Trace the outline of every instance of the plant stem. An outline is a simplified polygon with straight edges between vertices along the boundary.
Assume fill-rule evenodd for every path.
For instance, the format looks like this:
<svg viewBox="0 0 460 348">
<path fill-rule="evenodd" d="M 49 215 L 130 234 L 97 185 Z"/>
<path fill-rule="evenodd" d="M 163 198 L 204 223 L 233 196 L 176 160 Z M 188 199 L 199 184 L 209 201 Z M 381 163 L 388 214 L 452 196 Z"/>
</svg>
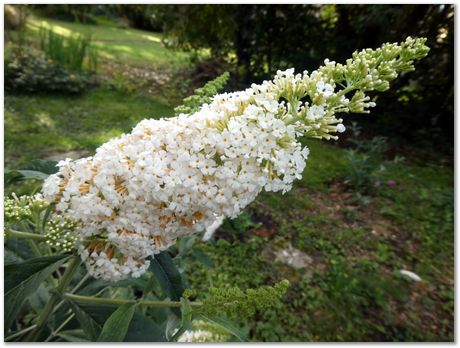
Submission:
<svg viewBox="0 0 460 348">
<path fill-rule="evenodd" d="M 46 342 L 48 342 L 62 330 L 67 324 L 75 315 L 76 314 L 72 313 L 55 331 L 53 331 L 45 341 Z"/>
<path fill-rule="evenodd" d="M 91 277 L 89 273 L 87 273 L 80 281 L 71 291 L 71 293 L 73 293 L 77 291 L 84 283 L 87 279 Z"/>
<path fill-rule="evenodd" d="M 34 329 L 37 325 L 35 324 L 31 326 L 17 332 L 5 338 L 5 342 L 9 341 L 17 337 L 21 336 L 21 335 L 30 331 Z"/>
<path fill-rule="evenodd" d="M 42 254 L 39 247 L 38 246 L 35 241 L 43 241 L 47 239 L 44 235 L 33 233 L 14 230 L 10 228 L 7 233 L 7 237 L 10 237 L 22 239 L 26 239 L 31 249 L 35 255 L 36 256 L 42 256 Z M 53 277 L 51 276 L 50 275 L 49 280 L 53 286 L 56 286 L 57 284 Z M 59 271 L 56 272 L 59 274 Z"/>
<path fill-rule="evenodd" d="M 55 305 L 59 299 L 72 278 L 72 277 L 80 264 L 81 260 L 79 256 L 73 256 L 70 260 L 66 270 L 59 282 L 54 292 L 43 310 L 38 319 L 37 326 L 27 337 L 27 341 L 36 341 L 41 331 L 47 323 L 48 319 L 52 312 Z"/>
<path fill-rule="evenodd" d="M 355 89 L 355 86 L 352 84 L 349 85 L 345 88 L 341 90 L 337 93 L 337 96 L 340 97 L 346 94 Z"/>
<path fill-rule="evenodd" d="M 70 292 L 71 294 L 77 291 L 90 276 L 89 274 L 86 274 L 81 280 Z M 65 302 L 65 300 L 61 300 L 61 302 L 54 308 L 53 313 L 57 311 Z"/>
<path fill-rule="evenodd" d="M 139 301 L 133 300 L 105 298 L 88 296 L 84 296 L 67 293 L 63 294 L 64 299 L 80 302 L 92 303 L 109 304 L 115 304 L 120 305 L 130 303 L 136 303 L 140 306 L 159 307 L 180 307 L 181 303 L 178 301 L 160 301 L 138 300 Z M 195 307 L 203 306 L 201 302 L 191 302 L 190 304 Z"/>
<path fill-rule="evenodd" d="M 28 239 L 27 242 L 29 245 L 29 246 L 33 252 L 36 257 L 38 257 L 42 256 L 42 254 L 38 246 L 34 240 Z"/>
<path fill-rule="evenodd" d="M 24 239 L 40 240 L 44 240 L 46 239 L 45 236 L 38 234 L 26 232 L 18 231 L 11 229 L 9 229 L 7 233 L 7 236 L 10 237 Z"/>
</svg>

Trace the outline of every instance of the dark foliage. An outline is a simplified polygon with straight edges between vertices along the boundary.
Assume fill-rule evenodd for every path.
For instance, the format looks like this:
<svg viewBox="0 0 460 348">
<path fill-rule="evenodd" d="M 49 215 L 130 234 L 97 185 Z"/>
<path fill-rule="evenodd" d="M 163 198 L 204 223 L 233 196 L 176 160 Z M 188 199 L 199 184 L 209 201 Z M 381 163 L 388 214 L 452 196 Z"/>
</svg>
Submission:
<svg viewBox="0 0 460 348">
<path fill-rule="evenodd" d="M 62 4 L 58 5 L 50 4 L 38 4 L 31 7 L 35 8 L 41 15 L 48 17 L 66 21 L 94 24 L 96 22 L 91 18 L 90 14 L 95 10 L 95 6 L 88 4 L 85 5 L 81 4 Z"/>
<path fill-rule="evenodd" d="M 427 43 L 431 50 L 429 56 L 417 66 L 416 72 L 400 78 L 390 92 L 378 97 L 377 117 L 369 118 L 365 125 L 366 130 L 393 138 L 397 137 L 418 146 L 433 146 L 433 142 L 448 152 L 452 150 L 453 132 L 453 112 L 454 12 L 453 5 L 297 5 L 172 5 L 156 6 L 157 18 L 162 21 L 168 45 L 194 51 L 204 48 L 210 49 L 214 57 L 219 57 L 232 61 L 236 66 L 236 78 L 246 84 L 270 77 L 277 70 L 293 66 L 298 70 L 313 70 L 327 57 L 342 63 L 356 49 L 375 48 L 386 42 L 403 41 L 407 36 L 428 37 Z"/>
<path fill-rule="evenodd" d="M 156 31 L 161 31 L 161 25 L 156 16 L 156 7 L 154 6 L 139 5 L 127 4 L 119 4 L 115 5 L 111 5 L 113 12 L 122 18 L 127 18 L 129 22 L 132 27 L 145 30 Z"/>
</svg>

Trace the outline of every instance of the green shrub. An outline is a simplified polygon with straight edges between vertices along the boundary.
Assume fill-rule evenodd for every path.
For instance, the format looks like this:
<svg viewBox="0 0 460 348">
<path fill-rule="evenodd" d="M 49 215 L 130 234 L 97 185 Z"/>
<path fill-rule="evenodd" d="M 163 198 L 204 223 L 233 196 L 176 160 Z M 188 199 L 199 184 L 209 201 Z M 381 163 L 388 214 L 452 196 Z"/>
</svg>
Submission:
<svg viewBox="0 0 460 348">
<path fill-rule="evenodd" d="M 14 49 L 10 49 L 5 56 L 5 89 L 7 92 L 30 93 L 50 93 L 77 94 L 82 92 L 95 83 L 91 74 L 87 73 L 73 71 L 56 63 L 51 59 L 46 59 L 44 55 L 40 52 L 32 49 L 20 53 Z"/>
</svg>

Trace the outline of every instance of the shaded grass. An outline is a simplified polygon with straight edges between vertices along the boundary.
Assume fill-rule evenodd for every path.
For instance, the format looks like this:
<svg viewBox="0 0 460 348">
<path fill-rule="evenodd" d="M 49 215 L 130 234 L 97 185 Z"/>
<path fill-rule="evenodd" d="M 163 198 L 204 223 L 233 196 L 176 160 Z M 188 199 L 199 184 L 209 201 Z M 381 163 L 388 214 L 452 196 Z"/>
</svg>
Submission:
<svg viewBox="0 0 460 348">
<path fill-rule="evenodd" d="M 8 96 L 5 100 L 5 167 L 13 168 L 30 159 L 43 158 L 52 154 L 74 150 L 87 150 L 92 152 L 100 145 L 111 138 L 120 135 L 124 132 L 129 132 L 136 123 L 145 118 L 156 118 L 169 116 L 173 114 L 173 110 L 167 104 L 152 98 L 133 94 L 129 95 L 118 91 L 100 88 L 78 97 L 54 96 Z"/>
</svg>

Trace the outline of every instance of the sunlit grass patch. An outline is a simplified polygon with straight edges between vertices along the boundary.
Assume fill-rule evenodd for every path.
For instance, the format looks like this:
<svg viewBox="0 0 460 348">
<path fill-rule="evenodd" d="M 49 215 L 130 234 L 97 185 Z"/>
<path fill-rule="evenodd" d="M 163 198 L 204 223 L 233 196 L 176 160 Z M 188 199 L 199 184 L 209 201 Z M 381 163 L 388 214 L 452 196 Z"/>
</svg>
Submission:
<svg viewBox="0 0 460 348">
<path fill-rule="evenodd" d="M 154 33 L 136 29 L 126 28 L 120 28 L 106 24 L 100 25 L 75 23 L 37 17 L 33 17 L 28 21 L 27 32 L 31 39 L 35 39 L 38 35 L 39 28 L 42 27 L 51 29 L 58 34 L 68 37 L 74 34 L 79 33 L 92 36 L 93 41 L 101 56 L 108 59 L 120 61 L 134 65 L 175 66 L 183 66 L 189 64 L 189 54 L 178 51 L 171 51 L 162 44 L 162 36 L 158 33 Z"/>
</svg>

